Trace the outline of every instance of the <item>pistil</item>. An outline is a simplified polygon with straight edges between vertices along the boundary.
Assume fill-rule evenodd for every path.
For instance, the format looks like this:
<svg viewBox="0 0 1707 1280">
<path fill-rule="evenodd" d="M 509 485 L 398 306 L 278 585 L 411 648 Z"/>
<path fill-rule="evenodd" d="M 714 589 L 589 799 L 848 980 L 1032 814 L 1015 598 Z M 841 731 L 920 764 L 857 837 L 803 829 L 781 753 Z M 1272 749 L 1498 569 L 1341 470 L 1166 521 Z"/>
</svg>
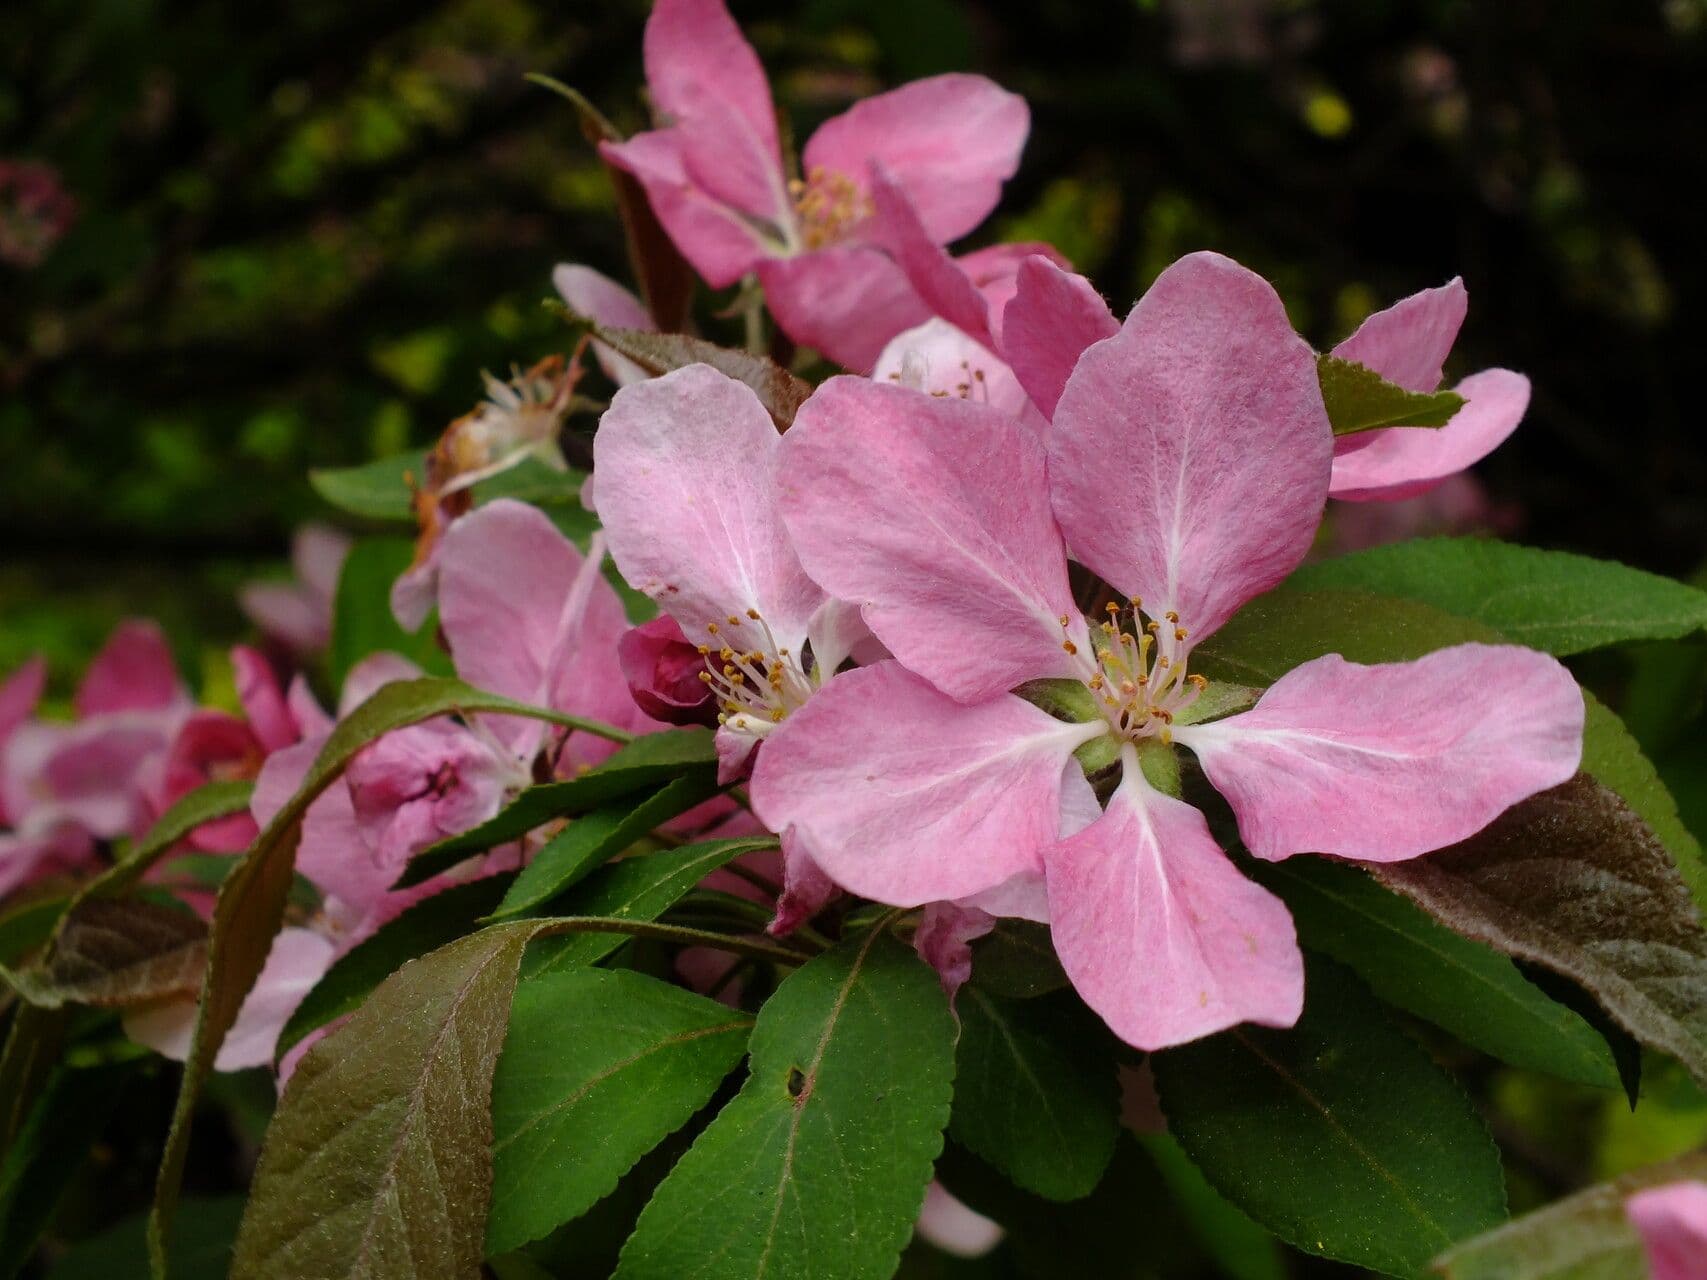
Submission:
<svg viewBox="0 0 1707 1280">
<path fill-rule="evenodd" d="M 697 646 L 707 665 L 700 678 L 716 696 L 719 706 L 718 724 L 762 737 L 802 704 L 813 690 L 813 684 L 802 668 L 798 657 L 779 644 L 757 609 L 747 609 L 745 616 L 730 613 L 723 623 L 711 622 L 706 628 L 711 641 Z"/>
</svg>

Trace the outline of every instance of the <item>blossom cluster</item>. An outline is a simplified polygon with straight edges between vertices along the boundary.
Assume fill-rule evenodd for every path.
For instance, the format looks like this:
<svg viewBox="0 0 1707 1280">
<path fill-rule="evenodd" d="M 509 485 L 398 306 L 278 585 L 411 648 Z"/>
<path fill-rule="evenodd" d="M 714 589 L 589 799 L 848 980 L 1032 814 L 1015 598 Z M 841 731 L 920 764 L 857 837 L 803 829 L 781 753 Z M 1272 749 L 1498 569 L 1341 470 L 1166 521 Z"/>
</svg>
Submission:
<svg viewBox="0 0 1707 1280">
<path fill-rule="evenodd" d="M 1528 402 L 1527 380 L 1498 368 L 1465 378 L 1449 424 L 1334 435 L 1311 351 L 1268 282 L 1224 256 L 1196 252 L 1165 270 L 1122 321 L 1049 245 L 1004 243 L 955 257 L 946 249 L 992 212 L 1029 131 L 1025 102 L 976 75 L 945 75 L 865 100 L 813 133 L 791 178 L 762 68 L 719 0 L 660 0 L 645 33 L 648 85 L 661 127 L 603 148 L 608 163 L 638 179 L 675 246 L 711 287 L 754 281 L 780 331 L 849 371 L 816 387 L 785 431 L 752 386 L 702 363 L 658 375 L 599 340 L 592 351 L 618 391 L 599 421 L 584 499 L 603 527 L 583 553 L 539 509 L 507 499 L 474 505 L 472 486 L 528 456 L 550 460 L 580 376 L 581 352 L 522 373 L 446 433 L 416 491 L 423 550 L 392 596 L 400 621 L 413 628 L 434 609 L 456 673 L 476 687 L 636 734 L 675 724 L 715 724 L 721 782 L 750 796 L 750 812 L 723 797 L 674 820 L 675 831 L 776 832 L 784 852 L 772 931 L 786 935 L 843 893 L 918 912 L 914 938 L 951 990 L 970 972 L 970 942 L 1006 916 L 1047 923 L 1062 966 L 1083 999 L 1129 1044 L 1160 1049 L 1245 1021 L 1286 1027 L 1303 1007 L 1303 962 L 1286 908 L 1224 851 L 1272 861 L 1304 853 L 1375 862 L 1413 858 L 1470 836 L 1512 804 L 1570 777 L 1579 763 L 1584 703 L 1556 660 L 1516 646 L 1463 644 L 1408 663 L 1367 666 L 1323 656 L 1259 691 L 1216 678 L 1212 636 L 1310 553 L 1328 498 L 1379 503 L 1413 498 L 1460 474 L 1515 429 Z M 254 777 L 253 811 L 204 825 L 191 840 L 202 852 L 240 852 L 298 788 L 335 723 L 292 667 L 323 646 L 341 542 L 316 531 L 300 547 L 301 587 L 252 587 L 245 600 L 274 641 L 232 654 L 243 716 L 194 707 L 156 630 L 126 625 L 88 673 L 70 725 L 30 719 L 44 673 L 26 666 L 0 692 L 0 892 L 90 865 L 98 842 L 137 835 L 172 801 L 207 779 Z M 322 898 L 312 917 L 286 928 L 218 1061 L 223 1069 L 271 1062 L 282 1022 L 329 965 L 409 905 L 451 884 L 522 865 L 540 844 L 530 836 L 407 889 L 394 886 L 415 853 L 489 819 L 528 785 L 595 765 L 613 743 L 510 716 L 444 717 L 384 735 L 308 811 L 296 865 Z M 1333 351 L 1408 392 L 1434 392 L 1467 306 L 1457 280 L 1376 313 Z M 639 299 L 590 268 L 565 263 L 554 278 L 566 303 L 607 332 L 657 327 Z M 195 1011 L 188 997 L 131 1013 L 132 1035 L 182 1057 Z M 421 674 L 400 655 L 374 654 L 351 670 L 337 699 L 341 718 L 384 683 Z M 601 565 L 607 552 L 622 577 L 661 611 L 634 627 Z"/>
</svg>

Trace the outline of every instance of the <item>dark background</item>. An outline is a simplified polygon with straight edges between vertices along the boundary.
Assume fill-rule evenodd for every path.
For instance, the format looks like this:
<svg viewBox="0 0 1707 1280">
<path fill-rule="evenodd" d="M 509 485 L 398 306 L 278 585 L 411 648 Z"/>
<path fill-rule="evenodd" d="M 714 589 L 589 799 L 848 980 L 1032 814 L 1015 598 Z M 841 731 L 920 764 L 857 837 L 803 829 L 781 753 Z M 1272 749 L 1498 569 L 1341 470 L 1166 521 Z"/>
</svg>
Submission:
<svg viewBox="0 0 1707 1280">
<path fill-rule="evenodd" d="M 563 347 L 563 330 L 539 306 L 556 260 L 580 260 L 624 274 L 607 186 L 566 105 L 521 77 L 542 70 L 581 88 L 626 129 L 640 128 L 639 0 L 260 0 L 28 0 L 0 7 L 0 162 L 46 164 L 76 206 L 67 231 L 35 261 L 0 261 L 0 668 L 46 646 L 63 679 L 122 611 L 161 614 L 192 661 L 194 644 L 222 645 L 242 627 L 228 590 L 255 562 L 280 555 L 290 526 L 317 510 L 306 468 L 358 461 L 428 439 L 479 396 L 479 376 Z M 1495 497 L 1521 510 L 1520 537 L 1685 576 L 1707 556 L 1698 386 L 1706 325 L 1699 192 L 1707 187 L 1707 7 L 1701 0 L 1397 4 L 1365 0 L 1036 0 L 736 0 L 799 135 L 856 95 L 946 68 L 983 70 L 1032 101 L 1035 127 L 1018 176 L 984 235 L 1053 238 L 1121 309 L 1169 259 L 1200 246 L 1226 250 L 1274 279 L 1310 338 L 1327 345 L 1372 307 L 1463 273 L 1471 314 L 1451 374 L 1500 363 L 1532 376 L 1536 400 L 1517 437 L 1479 470 Z M 22 217 L 0 181 L 0 224 Z"/>
</svg>

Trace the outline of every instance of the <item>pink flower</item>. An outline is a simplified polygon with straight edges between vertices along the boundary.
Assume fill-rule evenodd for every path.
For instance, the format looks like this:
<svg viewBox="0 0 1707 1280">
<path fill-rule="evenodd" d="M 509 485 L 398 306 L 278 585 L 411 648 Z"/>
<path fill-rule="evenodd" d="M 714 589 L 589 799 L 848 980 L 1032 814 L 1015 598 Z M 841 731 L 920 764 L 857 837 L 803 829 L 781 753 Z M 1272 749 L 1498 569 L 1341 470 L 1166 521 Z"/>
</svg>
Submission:
<svg viewBox="0 0 1707 1280">
<path fill-rule="evenodd" d="M 1631 1196 L 1626 1203 L 1628 1218 L 1642 1239 L 1652 1280 L 1698 1280 L 1707 1275 L 1707 1182 L 1687 1181 L 1647 1189 Z"/>
<path fill-rule="evenodd" d="M 702 663 L 695 677 L 711 690 L 719 707 L 717 741 L 722 781 L 740 778 L 760 744 L 786 735 L 790 718 L 827 682 L 867 634 L 857 612 L 831 600 L 801 567 L 778 510 L 785 484 L 777 466 L 782 443 L 768 415 L 750 388 L 701 364 L 620 390 L 602 419 L 594 444 L 601 511 L 613 558 L 627 581 L 657 602 L 696 645 Z M 818 909 L 834 887 L 785 841 L 785 892 L 776 928 L 785 929 Z"/>
<path fill-rule="evenodd" d="M 289 582 L 258 581 L 245 584 L 239 591 L 239 605 L 266 639 L 298 663 L 310 660 L 324 650 L 329 641 L 334 601 L 338 579 L 352 541 L 348 536 L 329 526 L 311 523 L 298 528 L 292 539 L 291 561 L 296 580 Z"/>
<path fill-rule="evenodd" d="M 1572 678 L 1553 658 L 1513 646 L 1459 645 L 1414 662 L 1362 667 L 1329 655 L 1280 678 L 1247 713 L 1194 724 L 1193 707 L 1205 682 L 1188 671 L 1192 649 L 1250 598 L 1281 581 L 1306 554 L 1327 498 L 1333 444 L 1309 351 L 1266 282 L 1221 256 L 1196 253 L 1165 271 L 1116 335 L 1085 350 L 1067 379 L 1046 434 L 974 402 L 920 396 L 855 378 L 832 379 L 803 407 L 784 443 L 782 512 L 802 563 L 828 591 L 861 605 L 866 623 L 897 659 L 840 676 L 793 716 L 789 733 L 759 756 L 751 788 L 756 811 L 851 891 L 900 906 L 969 899 L 994 915 L 1012 910 L 976 897 L 1043 877 L 1056 949 L 1080 994 L 1126 1040 L 1146 1050 L 1176 1044 L 1246 1020 L 1289 1026 L 1302 1008 L 1302 964 L 1285 906 L 1235 870 L 1196 809 L 1147 779 L 1142 761 L 1185 745 L 1232 806 L 1246 849 L 1271 861 L 1307 851 L 1378 861 L 1410 858 L 1471 835 L 1511 804 L 1571 776 L 1579 760 L 1584 704 Z M 1097 739 L 1123 766 L 1105 810 L 1062 839 L 1063 781 L 1078 771 L 1073 752 Z M 1067 551 L 1132 601 L 1092 628 L 1075 610 L 1067 579 Z M 1041 678 L 1076 681 L 1095 719 L 1066 723 L 1011 691 Z"/>
<path fill-rule="evenodd" d="M 1017 164 L 1030 124 L 1025 102 L 979 76 L 956 74 L 933 77 L 865 100 L 818 128 L 803 149 L 804 180 L 790 182 L 783 164 L 774 104 L 758 58 L 720 0 L 658 0 L 646 28 L 644 48 L 648 88 L 663 127 L 600 148 L 608 160 L 633 174 L 645 187 L 657 216 L 683 254 L 713 287 L 721 288 L 756 270 L 776 321 L 790 336 L 850 368 L 866 369 L 890 336 L 927 318 L 901 271 L 871 244 L 870 164 L 880 161 L 907 188 L 934 243 L 945 244 L 969 233 L 989 214 Z"/>
<path fill-rule="evenodd" d="M 1330 496 L 1346 501 L 1395 500 L 1418 495 L 1483 458 L 1508 437 L 1521 421 L 1530 397 L 1530 383 L 1524 376 L 1501 368 L 1472 374 L 1453 388 L 1467 403 L 1440 429 L 1391 428 L 1336 438 Z M 1333 355 L 1366 365 L 1393 383 L 1415 392 L 1432 392 L 1440 386 L 1443 365 L 1466 315 L 1467 295 L 1461 280 L 1456 278 L 1443 287 L 1421 291 L 1366 319 L 1356 332 L 1333 349 Z"/>
<path fill-rule="evenodd" d="M 24 160 L 0 159 L 0 262 L 26 270 L 39 266 L 77 219 L 78 201 L 65 189 L 60 172 L 49 164 Z"/>
<path fill-rule="evenodd" d="M 42 686 L 40 667 L 29 666 L 6 682 L 0 703 L 9 725 L 0 727 L 0 809 L 13 830 L 0 836 L 0 895 L 47 874 L 80 866 L 92 858 L 95 841 L 142 834 L 152 812 L 148 798 L 157 786 L 170 742 L 194 707 L 177 674 L 165 638 L 153 623 L 129 620 L 118 627 L 89 668 L 74 697 L 75 722 L 48 722 L 28 718 Z"/>
<path fill-rule="evenodd" d="M 646 714 L 659 721 L 681 725 L 713 724 L 720 708 L 708 683 L 700 680 L 700 673 L 706 671 L 706 662 L 697 645 L 689 641 L 674 618 L 665 614 L 626 632 L 618 643 L 618 657 L 631 695 Z"/>
</svg>

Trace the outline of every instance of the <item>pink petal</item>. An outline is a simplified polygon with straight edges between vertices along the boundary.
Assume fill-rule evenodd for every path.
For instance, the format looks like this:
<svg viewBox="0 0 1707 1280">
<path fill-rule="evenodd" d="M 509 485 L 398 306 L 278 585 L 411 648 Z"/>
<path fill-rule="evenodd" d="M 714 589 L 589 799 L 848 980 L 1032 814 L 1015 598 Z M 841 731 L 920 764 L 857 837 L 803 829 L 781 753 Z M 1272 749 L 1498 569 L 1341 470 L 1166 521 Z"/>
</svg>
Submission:
<svg viewBox="0 0 1707 1280">
<path fill-rule="evenodd" d="M 706 670 L 706 661 L 694 645 L 688 641 L 675 620 L 666 614 L 625 632 L 618 644 L 618 656 L 624 678 L 636 703 L 648 715 L 663 722 L 682 725 L 714 723 L 716 711 L 713 695 L 701 676 Z"/>
<path fill-rule="evenodd" d="M 1292 1026 L 1303 1008 L 1303 966 L 1291 918 L 1278 898 L 1241 875 L 1216 844 L 1200 811 L 1151 788 L 1142 778 L 1135 752 L 1127 747 L 1122 780 L 1101 819 L 1044 853 L 1053 939 L 1060 960 L 1078 993 L 1124 1041 L 1152 1051 L 1181 1044 L 1246 1021 L 1275 1026 Z"/>
<path fill-rule="evenodd" d="M 839 670 L 843 663 L 851 660 L 857 665 L 871 665 L 891 656 L 865 622 L 861 608 L 857 604 L 829 598 L 818 609 L 809 626 L 809 644 L 814 672 L 822 672 L 826 678 Z"/>
<path fill-rule="evenodd" d="M 202 709 L 189 716 L 175 736 L 165 758 L 157 808 L 160 812 L 187 794 L 216 779 L 253 776 L 266 753 L 247 722 L 222 712 Z M 200 825 L 188 838 L 193 847 L 206 852 L 229 853 L 244 850 L 259 831 L 249 813 L 238 813 Z"/>
<path fill-rule="evenodd" d="M 992 1251 L 1003 1239 L 1005 1232 L 1001 1225 L 970 1208 L 951 1195 L 939 1182 L 931 1181 L 917 1221 L 918 1235 L 938 1249 L 955 1257 L 978 1258 Z"/>
<path fill-rule="evenodd" d="M 1011 370 L 994 353 L 942 319 L 933 318 L 894 337 L 879 355 L 871 375 L 873 381 L 898 385 L 938 397 L 978 400 L 1006 414 L 1017 415 L 1026 408 L 1028 397 Z"/>
<path fill-rule="evenodd" d="M 1530 400 L 1530 382 L 1525 376 L 1498 368 L 1469 376 L 1454 389 L 1468 401 L 1442 428 L 1389 428 L 1369 433 L 1369 443 L 1334 458 L 1330 496 L 1347 501 L 1396 500 L 1418 495 L 1483 458 L 1507 438 L 1521 421 Z"/>
<path fill-rule="evenodd" d="M 381 688 L 392 683 L 418 679 L 424 674 L 415 663 L 394 652 L 380 651 L 363 658 L 347 673 L 338 704 L 338 718 L 343 719 L 366 701 Z"/>
<path fill-rule="evenodd" d="M 237 694 L 255 738 L 264 751 L 270 752 L 292 744 L 300 738 L 301 732 L 272 666 L 262 654 L 249 646 L 234 646 L 230 654 Z"/>
<path fill-rule="evenodd" d="M 293 677 L 286 693 L 286 706 L 302 737 L 319 736 L 329 733 L 334 723 L 333 719 L 321 708 L 304 675 L 300 673 Z"/>
<path fill-rule="evenodd" d="M 1687 1181 L 1650 1188 L 1630 1196 L 1626 1203 L 1627 1216 L 1641 1238 L 1652 1280 L 1700 1280 L 1707 1275 L 1707 1182 Z"/>
<path fill-rule="evenodd" d="M 1068 758 L 1097 728 L 1061 723 L 1020 699 L 1005 695 L 976 706 L 961 706 L 893 661 L 841 674 L 784 722 L 759 752 L 750 790 L 756 814 L 774 831 L 793 832 L 827 875 L 850 892 L 901 907 L 967 897 L 1037 866 L 1038 851 L 1054 839 L 1062 769 Z"/>
<path fill-rule="evenodd" d="M 879 251 L 870 247 L 844 246 L 763 261 L 757 268 L 767 304 L 778 326 L 796 343 L 816 350 L 832 362 L 857 373 L 869 370 L 889 339 L 926 319 L 929 312 L 900 267 Z"/>
<path fill-rule="evenodd" d="M 146 824 L 149 810 L 147 798 L 161 782 L 161 770 L 176 724 L 165 717 L 133 714 L 99 716 L 77 724 L 29 722 L 19 727 L 6 745 L 0 778 L 5 810 L 13 821 L 34 832 L 64 821 L 74 821 L 102 840 L 135 833 Z"/>
<path fill-rule="evenodd" d="M 1017 378 L 1044 416 L 1052 417 L 1071 372 L 1086 347 L 1120 332 L 1120 325 L 1098 292 L 1085 277 L 1062 270 L 1043 258 L 1030 258 L 1021 264 L 1016 275 L 1016 294 L 1003 313 L 1003 348 Z"/>
<path fill-rule="evenodd" d="M 0 747 L 2 747 L 15 729 L 29 718 L 41 698 L 46 682 L 46 664 L 43 658 L 36 656 L 25 662 L 0 684 Z"/>
<path fill-rule="evenodd" d="M 325 895 L 344 901 L 354 912 L 365 912 L 384 899 L 397 875 L 378 861 L 359 830 L 348 787 L 340 780 L 315 799 L 306 813 L 296 859 L 296 869 Z M 300 787 L 310 767 L 325 743 L 324 736 L 316 736 L 272 754 L 257 776 L 250 812 L 260 826 L 265 828 Z"/>
<path fill-rule="evenodd" d="M 654 332 L 657 326 L 645 307 L 635 295 L 598 271 L 582 265 L 564 263 L 555 267 L 552 278 L 555 288 L 571 309 L 605 327 Z M 651 376 L 643 367 L 596 340 L 593 344 L 594 354 L 606 375 L 619 386 Z"/>
<path fill-rule="evenodd" d="M 1580 762 L 1584 710 L 1581 694 L 1569 672 L 1553 658 L 1521 647 L 1463 644 L 1409 662 L 1364 666 L 1330 654 L 1304 664 L 1279 679 L 1251 710 L 1216 722 L 1174 728 L 1174 738 L 1196 753 L 1209 779 L 1229 800 L 1246 847 L 1257 857 L 1276 860 L 1307 851 L 1380 862 L 1408 859 L 1469 837 L 1514 803 L 1571 778 Z"/>
<path fill-rule="evenodd" d="M 785 936 L 818 914 L 839 892 L 839 888 L 814 860 L 796 837 L 784 835 L 782 853 L 783 891 L 777 901 L 775 915 L 765 931 L 773 936 Z"/>
<path fill-rule="evenodd" d="M 717 729 L 714 742 L 718 765 L 718 783 L 726 786 L 739 780 L 747 773 L 761 739 L 751 732 L 745 732 L 724 724 Z"/>
<path fill-rule="evenodd" d="M 1455 278 L 1445 286 L 1424 290 L 1368 317 L 1354 333 L 1334 348 L 1332 355 L 1366 365 L 1391 382 L 1413 392 L 1433 392 L 1441 382 L 1443 365 L 1459 332 L 1467 311 L 1467 293 L 1460 278 Z"/>
<path fill-rule="evenodd" d="M 670 131 L 678 136 L 682 165 L 690 181 L 704 194 L 776 231 L 780 241 L 795 218 L 774 136 L 769 143 L 751 129 L 737 107 L 715 96 L 700 95 L 694 110 L 678 119 Z"/>
<path fill-rule="evenodd" d="M 96 860 L 94 842 L 88 831 L 74 822 L 62 821 L 42 831 L 32 833 L 0 832 L 0 901 L 20 888 L 55 875 L 76 871 Z"/>
<path fill-rule="evenodd" d="M 505 499 L 491 502 L 459 520 L 445 536 L 440 550 L 440 621 L 460 676 L 478 687 L 524 702 L 597 717 L 628 704 L 618 667 L 617 643 L 629 624 L 615 589 L 536 506 Z M 544 731 L 537 722 L 510 717 L 493 719 L 493 730 L 520 755 L 532 755 Z"/>
<path fill-rule="evenodd" d="M 157 624 L 142 620 L 129 620 L 119 624 L 89 668 L 73 700 L 79 718 L 116 712 L 168 710 L 189 705 L 189 695 L 179 678 L 169 646 Z"/>
<path fill-rule="evenodd" d="M 936 902 L 926 907 L 914 934 L 913 944 L 920 957 L 935 970 L 951 1003 L 972 972 L 971 942 L 989 933 L 995 927 L 996 917 L 976 907 L 954 902 Z"/>
<path fill-rule="evenodd" d="M 975 229 L 998 204 L 1003 183 L 1014 174 L 1029 130 L 1029 111 L 1024 100 L 978 75 L 946 74 L 919 81 L 859 101 L 846 112 L 825 122 L 807 142 L 802 158 L 807 173 L 820 168 L 863 184 L 872 160 L 880 162 L 906 187 L 932 240 L 948 244 Z"/>
<path fill-rule="evenodd" d="M 265 964 L 222 1045 L 214 1064 L 217 1071 L 233 1071 L 270 1065 L 280 1032 L 298 1005 L 330 967 L 334 951 L 332 943 L 311 929 L 288 927 L 278 933 Z M 129 1038 L 179 1062 L 187 1058 L 197 1012 L 194 999 L 176 999 L 126 1010 L 122 1022 Z"/>
<path fill-rule="evenodd" d="M 320 620 L 329 632 L 331 618 L 330 611 L 344 562 L 353 544 L 353 539 L 342 531 L 324 524 L 309 522 L 299 527 L 292 539 L 291 561 L 296 577 L 310 598 L 323 608 Z"/>
<path fill-rule="evenodd" d="M 624 143 L 601 143 L 600 154 L 607 162 L 632 175 L 645 189 L 654 212 L 678 249 L 713 288 L 726 288 L 781 248 L 762 239 L 742 214 L 706 194 L 690 177 L 681 152 L 685 142 L 677 130 L 667 129 L 638 134 Z"/>
<path fill-rule="evenodd" d="M 953 262 L 969 278 L 984 300 L 995 351 L 1005 350 L 1004 315 L 1007 306 L 1017 294 L 1017 273 L 1025 261 L 1039 257 L 1064 270 L 1070 269 L 1070 263 L 1053 246 L 1040 242 L 1010 242 L 996 244 L 958 256 Z"/>
<path fill-rule="evenodd" d="M 595 442 L 596 469 L 600 477 L 600 506 L 613 557 L 626 580 L 676 618 L 690 638 L 706 635 L 707 625 L 756 609 L 779 646 L 797 656 L 824 593 L 806 576 L 790 544 L 778 510 L 776 470 L 780 439 L 768 414 L 748 387 L 701 364 L 621 389 L 602 418 Z"/>
<path fill-rule="evenodd" d="M 356 754 L 344 777 L 363 839 L 393 878 L 412 855 L 436 842 L 468 830 L 494 815 L 502 805 L 509 786 L 518 780 L 518 763 L 502 756 L 488 740 L 449 720 L 435 720 L 390 732 Z"/>
<path fill-rule="evenodd" d="M 1032 678 L 1073 674 L 1089 649 L 1083 621 L 1072 599 L 1060 539 L 1049 510 L 1042 444 L 1029 429 L 983 404 L 925 396 L 850 376 L 827 381 L 801 409 L 785 441 L 783 510 L 803 561 L 834 597 L 862 604 L 865 621 L 897 658 L 962 702 L 983 700 Z M 1080 658 L 1063 648 L 1071 641 Z"/>
<path fill-rule="evenodd" d="M 411 633 L 419 631 L 437 603 L 439 560 L 442 544 L 436 536 L 423 557 L 411 564 L 394 582 L 389 597 L 390 608 L 399 626 Z"/>
<path fill-rule="evenodd" d="M 269 582 L 251 582 L 240 587 L 238 599 L 241 609 L 264 637 L 295 656 L 309 656 L 325 648 L 330 639 L 330 616 L 313 596 L 295 583 Z"/>
<path fill-rule="evenodd" d="M 969 275 L 943 250 L 923 222 L 907 192 L 891 174 L 874 163 L 869 178 L 875 211 L 872 235 L 900 266 L 914 289 L 933 314 L 943 318 L 988 348 L 1000 347 L 991 330 L 991 308 Z"/>
<path fill-rule="evenodd" d="M 1219 627 L 1242 603 L 1279 582 L 1304 558 L 1320 521 L 1331 468 L 1333 438 L 1319 390 L 1314 354 L 1292 330 L 1279 299 L 1266 281 L 1223 256 L 1197 252 L 1167 268 L 1133 310 L 1119 335 L 1094 345 L 1082 355 L 1057 405 L 1049 441 L 1049 470 L 1056 515 L 1074 556 L 1125 594 L 1140 596 L 1152 617 L 1172 611 L 1197 639 Z"/>
<path fill-rule="evenodd" d="M 643 46 L 647 88 L 655 109 L 669 122 L 690 120 L 714 104 L 724 109 L 726 123 L 741 130 L 780 167 L 775 109 L 763 67 L 721 0 L 658 0 L 645 27 Z"/>
</svg>

